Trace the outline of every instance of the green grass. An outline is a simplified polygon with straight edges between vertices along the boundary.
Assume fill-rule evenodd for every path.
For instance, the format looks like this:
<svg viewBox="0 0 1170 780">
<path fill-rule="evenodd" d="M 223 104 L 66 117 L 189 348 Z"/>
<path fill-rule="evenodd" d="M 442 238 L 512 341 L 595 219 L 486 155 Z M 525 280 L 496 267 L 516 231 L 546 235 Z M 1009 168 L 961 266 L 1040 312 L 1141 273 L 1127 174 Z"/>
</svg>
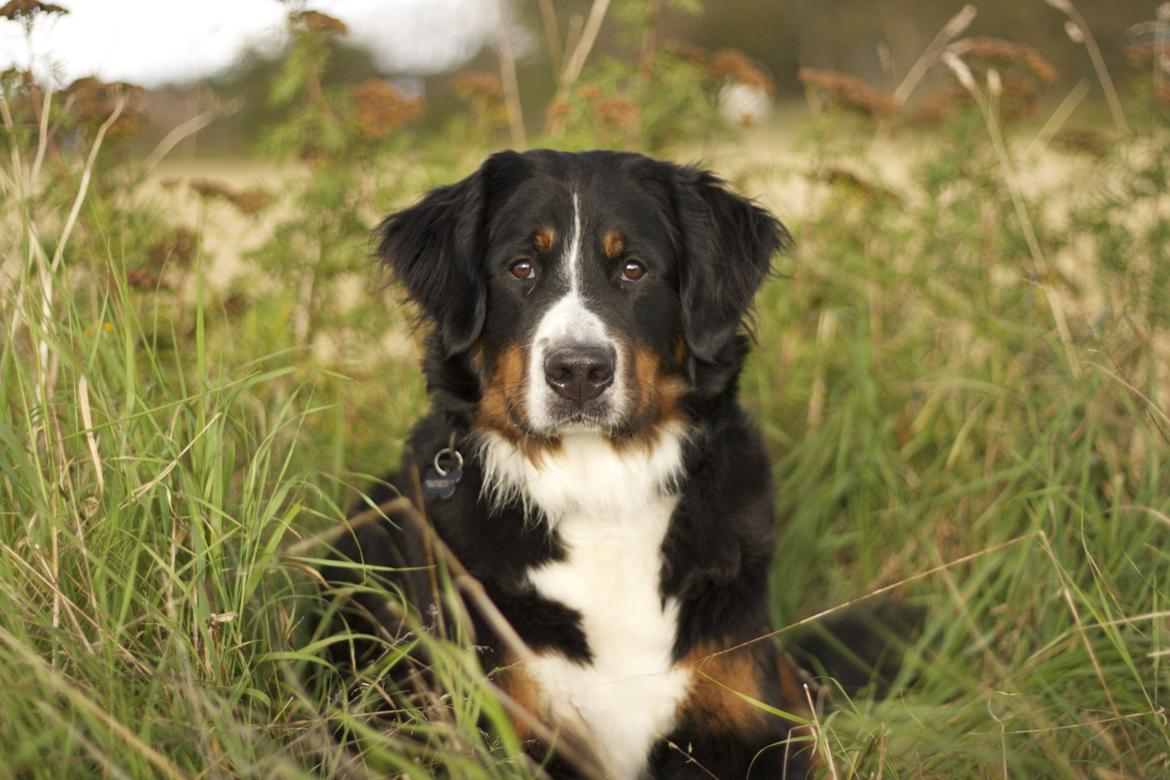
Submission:
<svg viewBox="0 0 1170 780">
<path fill-rule="evenodd" d="M 896 135 L 910 175 L 894 183 L 874 172 L 885 147 L 861 154 L 855 130 L 840 124 L 811 129 L 801 167 L 732 163 L 737 148 L 716 149 L 709 160 L 745 191 L 769 201 L 795 229 L 799 248 L 760 295 L 755 325 L 758 346 L 743 380 L 743 396 L 774 448 L 779 531 L 772 585 L 777 630 L 887 587 L 927 611 L 926 626 L 908 653 L 904 692 L 888 701 L 856 700 L 819 718 L 821 775 L 903 777 L 1149 777 L 1170 773 L 1170 737 L 1165 712 L 1170 546 L 1170 233 L 1166 191 L 1167 132 L 1153 124 L 1100 159 L 1060 158 L 1058 177 L 1025 198 L 1022 221 L 983 121 L 973 113 L 931 136 Z M 407 328 L 391 294 L 370 290 L 343 306 L 337 289 L 368 272 L 362 229 L 376 216 L 358 184 L 373 186 L 379 208 L 464 173 L 481 153 L 395 151 L 376 168 L 307 173 L 284 202 L 291 216 L 249 261 L 248 276 L 227 292 L 204 283 L 203 256 L 163 258 L 158 284 L 128 283 L 168 224 L 164 208 L 131 203 L 132 164 L 99 163 L 72 236 L 61 238 L 85 163 L 79 157 L 33 174 L 37 134 L 10 132 L 6 149 L 0 368 L 0 774 L 32 777 L 283 776 L 389 773 L 403 776 L 506 777 L 533 775 L 458 623 L 430 643 L 437 683 L 422 695 L 395 697 L 380 684 L 405 647 L 366 673 L 355 699 L 337 695 L 322 650 L 330 638 L 312 634 L 314 568 L 357 488 L 397 460 L 406 431 L 425 405 L 416 354 L 387 341 Z M 811 185 L 798 211 L 784 192 L 811 165 L 815 179 L 830 167 L 856 171 L 860 180 Z M 350 753 L 333 738 L 338 729 L 360 737 L 361 753 Z M 399 710 L 402 724 L 389 731 L 368 715 Z"/>
</svg>

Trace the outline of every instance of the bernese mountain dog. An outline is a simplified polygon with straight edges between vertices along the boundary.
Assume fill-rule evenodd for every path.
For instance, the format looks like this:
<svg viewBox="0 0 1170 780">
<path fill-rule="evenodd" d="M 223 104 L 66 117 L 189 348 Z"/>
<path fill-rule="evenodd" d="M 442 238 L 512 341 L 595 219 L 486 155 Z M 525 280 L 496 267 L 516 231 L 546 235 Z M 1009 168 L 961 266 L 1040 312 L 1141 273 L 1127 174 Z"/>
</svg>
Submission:
<svg viewBox="0 0 1170 780">
<path fill-rule="evenodd" d="M 354 583 L 357 560 L 399 594 L 423 624 L 433 619 L 443 600 L 435 594 L 431 532 L 481 586 L 530 652 L 519 657 L 495 623 L 471 608 L 476 640 L 492 678 L 536 720 L 517 720 L 517 732 L 545 751 L 528 723 L 546 724 L 543 734 L 575 735 L 590 748 L 593 776 L 632 778 L 804 776 L 809 744 L 788 739 L 794 723 L 774 713 L 809 711 L 800 671 L 769 635 L 768 576 L 774 546 L 771 464 L 760 432 L 737 401 L 737 381 L 749 347 L 743 321 L 776 253 L 791 244 L 788 232 L 776 218 L 707 171 L 613 151 L 570 153 L 542 151 L 496 153 L 467 179 L 432 191 L 416 204 L 387 217 L 378 228 L 379 254 L 430 324 L 424 365 L 432 409 L 413 429 L 404 464 L 391 482 L 426 518 L 423 530 L 393 512 L 352 528 L 337 546 L 338 563 L 324 571 L 328 582 Z M 402 636 L 404 620 L 368 590 L 351 588 L 353 608 L 339 610 L 357 635 Z M 558 755 L 546 766 L 555 777 L 583 774 L 579 751 L 575 762 Z M 385 642 L 347 649 L 350 662 L 365 663 Z M 375 505 L 391 495 L 387 486 L 369 497 Z"/>
</svg>

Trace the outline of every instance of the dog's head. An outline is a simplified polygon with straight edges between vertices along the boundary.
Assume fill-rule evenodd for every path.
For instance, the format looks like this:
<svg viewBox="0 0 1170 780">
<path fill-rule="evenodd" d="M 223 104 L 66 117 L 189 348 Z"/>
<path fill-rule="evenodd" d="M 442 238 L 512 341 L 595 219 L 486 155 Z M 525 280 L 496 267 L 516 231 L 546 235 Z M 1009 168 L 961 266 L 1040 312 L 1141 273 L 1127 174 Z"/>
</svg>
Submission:
<svg viewBox="0 0 1170 780">
<path fill-rule="evenodd" d="M 789 240 L 783 226 L 765 210 L 729 192 L 720 180 L 705 171 L 655 161 L 637 154 L 607 152 L 569 153 L 537 151 L 496 153 L 464 181 L 431 191 L 420 203 L 389 216 L 380 227 L 380 254 L 435 326 L 432 348 L 441 363 L 467 365 L 474 382 L 474 422 L 516 440 L 554 440 L 563 434 L 591 431 L 615 440 L 643 435 L 680 414 L 688 392 L 719 393 L 733 380 L 743 351 L 738 329 L 775 251 Z"/>
</svg>

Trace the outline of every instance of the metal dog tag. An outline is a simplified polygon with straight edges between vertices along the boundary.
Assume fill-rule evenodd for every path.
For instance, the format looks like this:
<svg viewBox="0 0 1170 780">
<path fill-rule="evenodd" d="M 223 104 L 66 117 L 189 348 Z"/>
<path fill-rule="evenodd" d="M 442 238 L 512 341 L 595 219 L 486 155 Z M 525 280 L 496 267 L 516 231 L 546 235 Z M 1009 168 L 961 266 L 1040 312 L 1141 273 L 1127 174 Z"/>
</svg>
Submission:
<svg viewBox="0 0 1170 780">
<path fill-rule="evenodd" d="M 441 500 L 448 500 L 453 496 L 462 475 L 463 456 L 458 451 L 451 448 L 444 448 L 435 455 L 432 466 L 423 477 L 422 484 L 425 499 L 437 498 Z M 454 464 L 444 468 L 442 462 L 446 456 L 454 460 Z"/>
</svg>

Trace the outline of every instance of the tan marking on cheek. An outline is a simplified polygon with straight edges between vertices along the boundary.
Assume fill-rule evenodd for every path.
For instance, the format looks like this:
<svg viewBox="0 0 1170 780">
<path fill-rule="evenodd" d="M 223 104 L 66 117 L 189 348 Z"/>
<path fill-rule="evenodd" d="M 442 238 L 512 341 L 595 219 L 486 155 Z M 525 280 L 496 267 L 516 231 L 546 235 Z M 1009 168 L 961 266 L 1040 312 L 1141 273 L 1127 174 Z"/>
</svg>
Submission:
<svg viewBox="0 0 1170 780">
<path fill-rule="evenodd" d="M 654 425 L 682 418 L 681 402 L 686 390 L 685 383 L 681 378 L 665 371 L 661 361 L 653 352 L 643 347 L 637 347 L 633 353 L 633 372 L 637 387 L 636 407 L 641 415 Z"/>
<path fill-rule="evenodd" d="M 681 404 L 688 388 L 683 378 L 663 370 L 662 362 L 656 354 L 644 347 L 625 347 L 624 353 L 630 356 L 623 371 L 628 397 L 626 418 L 634 433 L 611 441 L 611 445 L 620 452 L 636 449 L 650 450 L 657 444 L 664 425 L 673 422 L 685 422 L 685 415 Z"/>
<path fill-rule="evenodd" d="M 624 240 L 621 234 L 617 231 L 611 229 L 604 234 L 603 241 L 603 250 L 607 258 L 612 260 L 617 258 L 622 252 L 624 248 Z"/>
<path fill-rule="evenodd" d="M 526 419 L 525 403 L 526 399 L 525 384 L 527 380 L 525 367 L 526 356 L 521 346 L 513 345 L 500 354 L 487 381 L 478 406 L 474 422 L 475 427 L 494 431 L 522 450 L 529 459 L 538 464 L 544 453 L 559 448 L 560 440 L 537 440 L 530 437 L 517 425 L 516 418 Z"/>
<path fill-rule="evenodd" d="M 544 227 L 537 231 L 533 237 L 533 243 L 537 250 L 543 253 L 549 252 L 556 241 L 556 231 L 551 227 Z"/>
<path fill-rule="evenodd" d="M 524 359 L 523 352 L 519 346 L 511 346 L 500 355 L 488 379 L 477 410 L 476 425 L 498 431 L 510 439 L 516 439 L 520 434 L 516 427 L 509 409 L 510 402 L 523 402 L 522 386 L 524 381 Z"/>
</svg>

